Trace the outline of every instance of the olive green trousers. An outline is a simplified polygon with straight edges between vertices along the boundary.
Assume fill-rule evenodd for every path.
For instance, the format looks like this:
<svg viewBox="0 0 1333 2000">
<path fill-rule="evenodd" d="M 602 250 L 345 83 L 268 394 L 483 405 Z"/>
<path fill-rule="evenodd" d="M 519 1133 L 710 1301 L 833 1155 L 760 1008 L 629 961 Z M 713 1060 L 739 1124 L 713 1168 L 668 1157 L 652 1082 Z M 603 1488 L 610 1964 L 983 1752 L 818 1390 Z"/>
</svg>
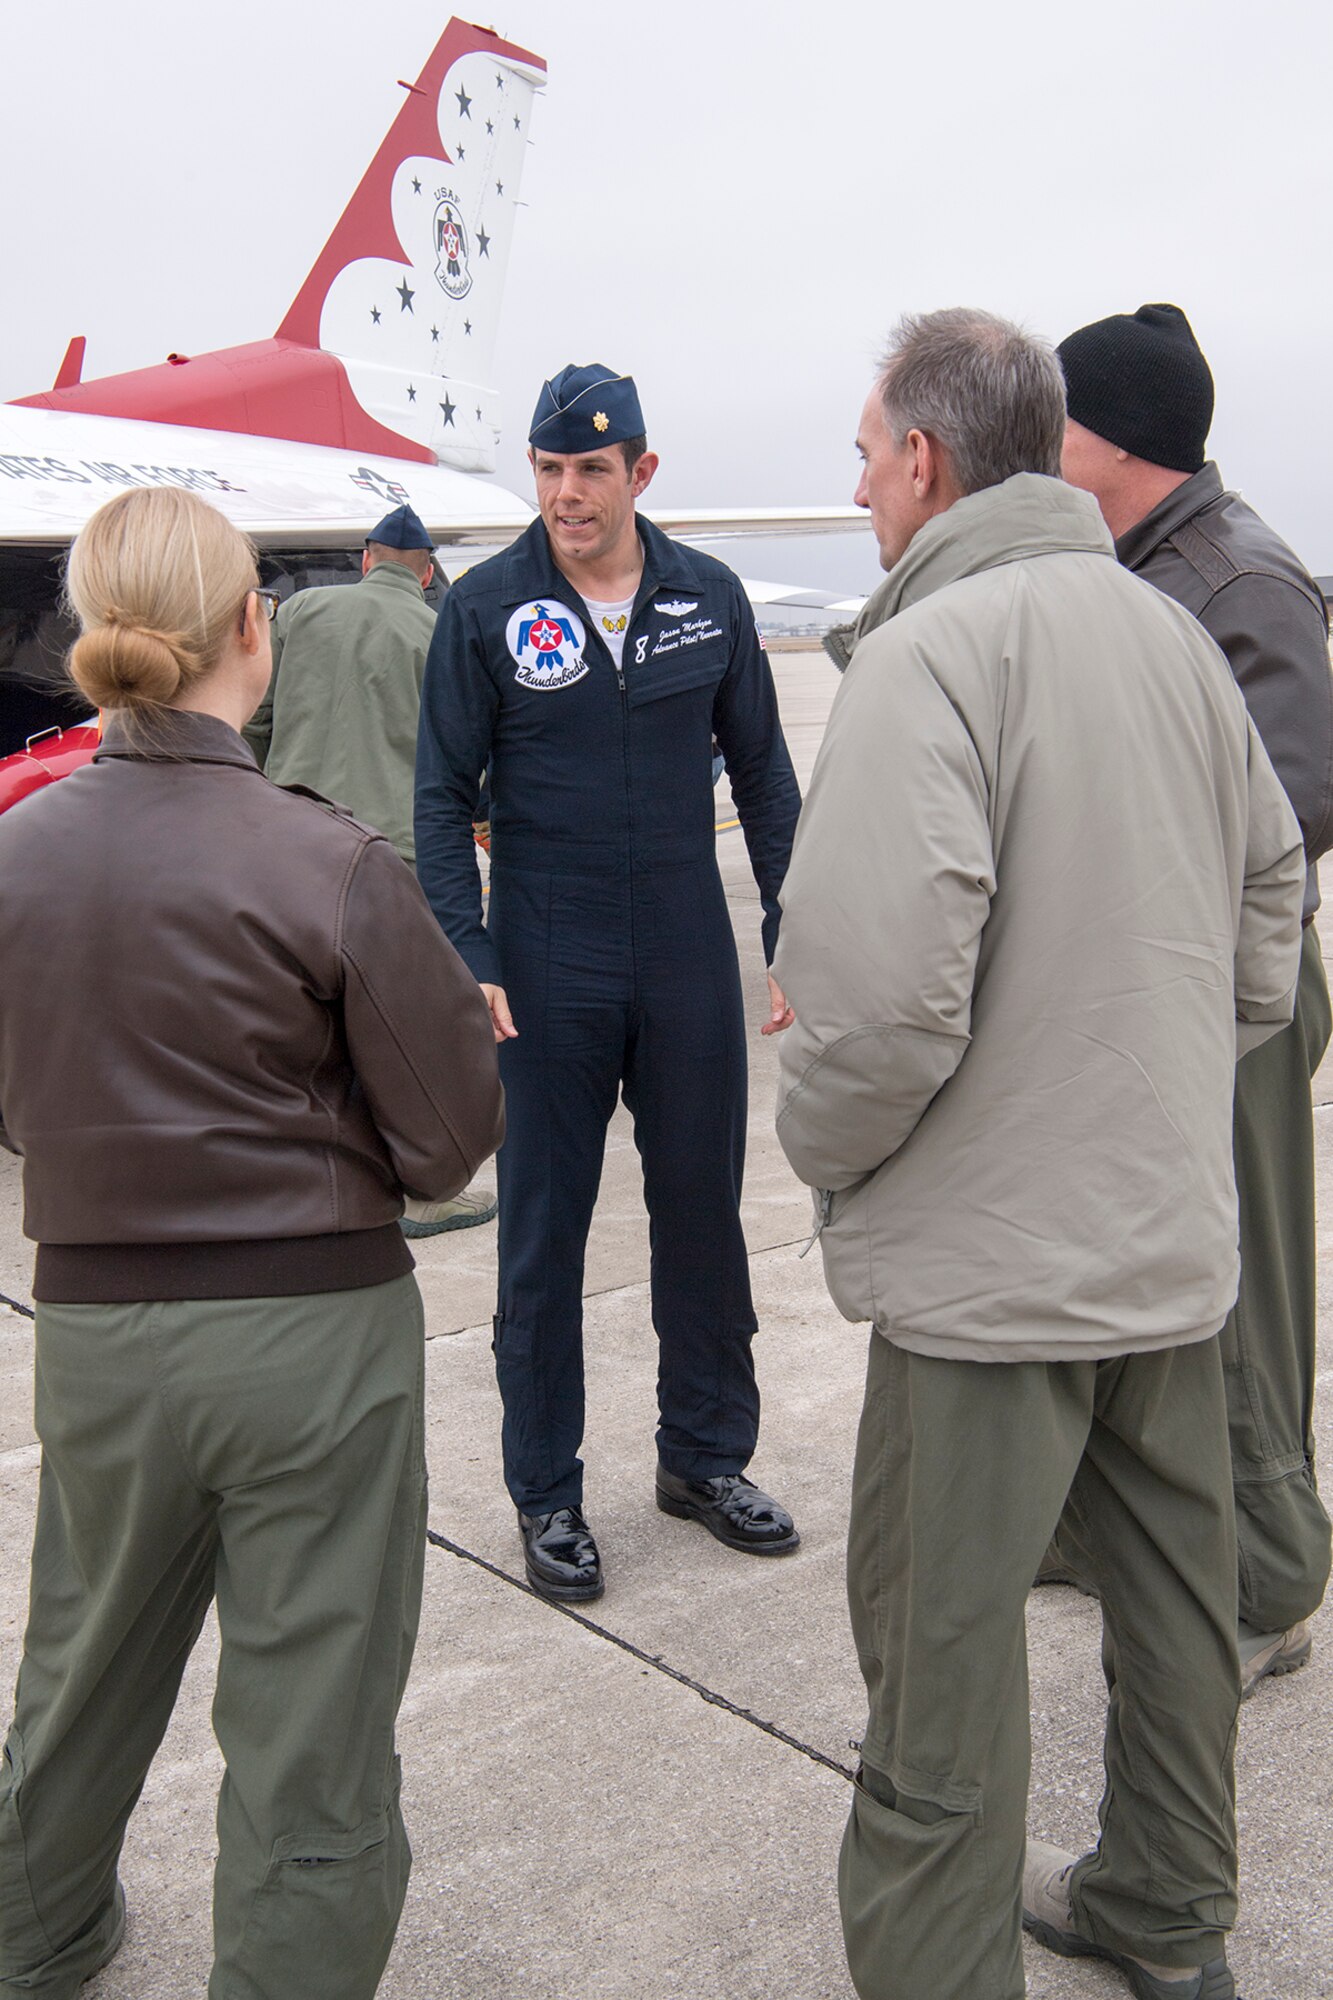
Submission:
<svg viewBox="0 0 1333 2000">
<path fill-rule="evenodd" d="M 212 1720 L 227 1765 L 219 1797 L 211 2000 L 370 2000 L 390 1952 L 411 1860 L 399 1809 L 394 1724 L 417 1632 L 424 1552 L 423 1317 L 414 1278 L 379 1286 L 305 1297 L 131 1305 L 40 1305 L 36 1323 L 36 1421 L 42 1457 L 29 1615 L 11 1730 L 0 1767 L 0 1992 L 67 2000 L 116 1947 L 124 1907 L 116 1873 L 124 1829 L 169 1720 L 186 1661 L 214 1596 L 222 1644 Z"/>
<path fill-rule="evenodd" d="M 1316 1366 L 1316 1288 L 1315 1185 L 1311 1082 L 1330 1037 L 1330 1002 L 1317 936 L 1312 925 L 1305 931 L 1294 1018 L 1290 1026 L 1241 1059 L 1236 1072 L 1234 1150 L 1240 1221 L 1241 1276 L 1238 1300 L 1221 1336 L 1237 1520 L 1240 1618 L 1257 1633 L 1282 1632 L 1320 1607 L 1330 1572 L 1330 1523 L 1315 1482 L 1313 1412 Z"/>
<path fill-rule="evenodd" d="M 1035 1568 L 1065 1504 L 1102 1596 L 1108 1706 L 1100 1840 L 1072 1877 L 1075 1920 L 1090 1939 L 1161 1965 L 1190 1969 L 1216 1955 L 1236 1913 L 1233 1747 L 1238 1703 L 1234 1533 L 1221 1362 L 1216 1338 L 1156 1353 L 1088 1362 L 985 1364 L 918 1357 L 873 1333 L 852 1493 L 847 1570 L 853 1631 L 869 1698 L 869 1716 L 838 1875 L 843 1927 L 852 1979 L 862 2000 L 1020 2000 L 1024 1992 L 1020 1922 L 1030 1744 L 1024 1609 Z"/>
<path fill-rule="evenodd" d="M 1317 935 L 1310 925 L 1304 935 L 1293 1022 L 1237 1064 L 1234 1104 L 1234 1161 L 1239 1207 L 1241 1270 L 1238 1298 L 1220 1335 L 1226 1394 L 1238 1548 L 1238 1612 L 1242 1630 L 1264 1634 L 1284 1632 L 1319 1608 L 1330 1574 L 1330 1522 L 1316 1487 L 1313 1409 L 1316 1372 L 1316 1250 L 1314 1140 L 1310 1083 L 1330 1040 L 1330 1001 Z M 1076 1539 L 1063 1522 L 1045 1558 L 1059 1570 L 1081 1568 Z"/>
</svg>

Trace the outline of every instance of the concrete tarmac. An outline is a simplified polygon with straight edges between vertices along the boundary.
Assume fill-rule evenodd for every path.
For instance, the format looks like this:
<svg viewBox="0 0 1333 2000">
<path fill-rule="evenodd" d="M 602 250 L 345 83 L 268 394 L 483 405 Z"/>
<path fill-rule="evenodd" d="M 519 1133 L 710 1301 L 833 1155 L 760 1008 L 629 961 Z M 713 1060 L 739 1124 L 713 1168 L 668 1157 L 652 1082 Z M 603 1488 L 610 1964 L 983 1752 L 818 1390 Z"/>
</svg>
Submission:
<svg viewBox="0 0 1333 2000">
<path fill-rule="evenodd" d="M 431 1544 L 421 1634 L 399 1729 L 415 1867 L 397 1943 L 380 1991 L 385 2000 L 849 2000 L 833 1878 L 864 1709 L 843 1599 L 842 1553 L 867 1330 L 846 1325 L 827 1302 L 817 1253 L 799 1260 L 810 1208 L 772 1136 L 777 1049 L 757 1034 L 766 1001 L 756 900 L 740 833 L 723 831 L 718 846 L 735 917 L 752 1023 L 750 1148 L 744 1211 L 761 1332 L 756 1347 L 765 1411 L 754 1476 L 791 1506 L 805 1539 L 794 1557 L 761 1561 L 726 1551 L 699 1527 L 662 1516 L 653 1503 L 655 1358 L 647 1289 L 647 1232 L 632 1134 L 623 1109 L 613 1121 L 587 1267 L 587 1509 L 603 1551 L 608 1591 L 582 1618 L 552 1608 L 525 1590 L 518 1536 L 499 1472 L 499 1410 L 489 1347 L 495 1276 L 493 1227 L 415 1245 L 427 1310 Z M 1245 2000 L 1331 2000 L 1333 1980 L 1333 1619 L 1321 1613 L 1310 1667 L 1262 1686 L 1242 1712 L 1238 1761 L 1243 1905 L 1230 1953 Z M 130 1829 L 123 1866 L 131 1919 L 120 1957 L 86 1991 L 91 2000 L 185 2000 L 207 1986 L 213 1803 L 221 1765 L 208 1723 L 217 1635 L 210 1619 Z M 1068 1588 L 1036 1591 L 1028 1606 L 1033 1725 L 1031 1831 L 1079 1851 L 1095 1837 L 1104 1708 L 1098 1607 Z M 11 1687 L 23 1630 L 38 1454 L 31 1427 L 31 1321 L 0 1306 L 0 1686 Z M 837 678 L 821 654 L 777 652 L 773 662 L 801 781 L 807 780 Z M 1060 1960 L 1024 1944 L 1032 2000 L 1109 2000 L 1127 1989 L 1108 1967 Z M 1321 1203 L 1321 1332 L 1327 1343 L 1333 1297 L 1333 1069 L 1316 1080 Z M 0 1292 L 22 1307 L 30 1301 L 30 1249 L 21 1237 L 18 1164 L 0 1155 Z M 1333 1379 L 1325 1363 L 1318 1388 L 1321 1440 L 1333 1457 Z M 723 781 L 717 819 L 732 819 Z"/>
</svg>

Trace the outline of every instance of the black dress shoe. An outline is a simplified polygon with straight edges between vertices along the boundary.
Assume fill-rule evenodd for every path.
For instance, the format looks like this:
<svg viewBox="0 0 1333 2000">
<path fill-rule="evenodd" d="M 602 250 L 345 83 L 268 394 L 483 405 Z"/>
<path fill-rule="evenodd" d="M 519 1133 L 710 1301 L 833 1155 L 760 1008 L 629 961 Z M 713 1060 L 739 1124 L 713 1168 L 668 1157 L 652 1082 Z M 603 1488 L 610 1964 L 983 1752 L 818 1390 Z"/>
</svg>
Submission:
<svg viewBox="0 0 1333 2000">
<path fill-rule="evenodd" d="M 791 1552 L 800 1546 L 800 1537 L 789 1514 L 741 1473 L 730 1474 L 701 1481 L 689 1481 L 672 1474 L 659 1464 L 656 1476 L 656 1497 L 658 1508 L 674 1517 L 699 1521 L 726 1546 L 751 1553 L 774 1556 Z"/>
<path fill-rule="evenodd" d="M 602 1596 L 604 1585 L 598 1548 L 579 1507 L 564 1507 L 542 1515 L 517 1514 L 524 1547 L 526 1576 L 535 1593 L 554 1602 L 588 1601 Z"/>
</svg>

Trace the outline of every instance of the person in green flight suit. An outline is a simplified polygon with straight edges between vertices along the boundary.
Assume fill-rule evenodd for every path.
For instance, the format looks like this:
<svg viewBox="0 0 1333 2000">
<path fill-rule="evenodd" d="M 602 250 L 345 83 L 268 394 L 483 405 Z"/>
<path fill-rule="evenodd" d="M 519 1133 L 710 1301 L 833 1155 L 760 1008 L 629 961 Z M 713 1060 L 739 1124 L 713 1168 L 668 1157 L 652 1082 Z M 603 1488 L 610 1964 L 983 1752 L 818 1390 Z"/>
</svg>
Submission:
<svg viewBox="0 0 1333 2000">
<path fill-rule="evenodd" d="M 403 504 L 381 519 L 365 542 L 360 583 L 299 591 L 282 604 L 273 627 L 273 673 L 266 696 L 244 733 L 264 773 L 277 785 L 306 787 L 349 808 L 358 819 L 384 833 L 407 863 L 414 867 L 413 794 L 420 691 L 425 658 L 435 627 L 435 614 L 424 598 L 434 568 L 431 537 L 414 509 Z M 410 1238 L 488 1223 L 498 1212 L 491 1190 L 470 1188 L 447 1202 L 407 1201 L 402 1226 Z"/>
</svg>

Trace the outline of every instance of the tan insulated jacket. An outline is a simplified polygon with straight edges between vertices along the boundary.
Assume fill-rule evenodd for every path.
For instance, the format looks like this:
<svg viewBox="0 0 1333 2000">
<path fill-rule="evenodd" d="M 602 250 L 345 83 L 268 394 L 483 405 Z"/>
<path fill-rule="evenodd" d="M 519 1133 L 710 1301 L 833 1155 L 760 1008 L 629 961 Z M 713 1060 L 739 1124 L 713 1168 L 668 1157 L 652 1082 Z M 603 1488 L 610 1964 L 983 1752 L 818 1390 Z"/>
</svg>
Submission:
<svg viewBox="0 0 1333 2000">
<path fill-rule="evenodd" d="M 840 1310 L 915 1352 L 978 1361 L 1104 1357 L 1204 1338 L 1219 1329 L 1238 1289 L 1237 1230 L 1231 1139 L 1234 1058 L 1291 1018 L 1305 865 L 1299 828 L 1221 654 L 1191 615 L 1120 568 L 1094 500 L 1054 479 L 1024 474 L 960 502 L 922 528 L 863 615 L 860 643 L 836 698 L 796 837 L 775 972 L 798 1017 L 783 1041 L 778 1133 L 796 1173 L 824 1196 L 827 1283 Z"/>
</svg>

